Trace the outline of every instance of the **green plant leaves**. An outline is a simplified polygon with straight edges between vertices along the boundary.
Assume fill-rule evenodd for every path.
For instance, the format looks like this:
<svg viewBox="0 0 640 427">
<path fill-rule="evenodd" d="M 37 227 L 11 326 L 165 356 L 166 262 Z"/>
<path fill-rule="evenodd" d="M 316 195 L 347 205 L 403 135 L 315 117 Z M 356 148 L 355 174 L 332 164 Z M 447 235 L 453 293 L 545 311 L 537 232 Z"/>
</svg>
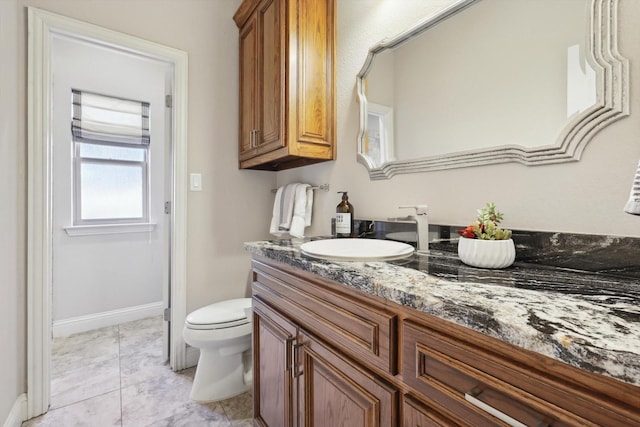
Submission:
<svg viewBox="0 0 640 427">
<path fill-rule="evenodd" d="M 497 210 L 493 202 L 489 202 L 485 207 L 477 211 L 478 213 L 477 219 L 472 225 L 474 233 L 478 239 L 487 240 L 507 240 L 511 238 L 512 232 L 509 230 L 498 227 L 498 224 L 503 220 L 503 214 Z"/>
</svg>

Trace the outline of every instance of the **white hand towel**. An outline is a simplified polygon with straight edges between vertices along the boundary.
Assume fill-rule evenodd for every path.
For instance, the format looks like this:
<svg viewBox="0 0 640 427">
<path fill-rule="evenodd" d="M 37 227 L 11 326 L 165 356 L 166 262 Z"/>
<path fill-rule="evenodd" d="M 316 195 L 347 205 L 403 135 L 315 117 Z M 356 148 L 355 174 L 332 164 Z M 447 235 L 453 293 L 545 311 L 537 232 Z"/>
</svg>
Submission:
<svg viewBox="0 0 640 427">
<path fill-rule="evenodd" d="M 297 182 L 293 184 L 289 184 L 278 188 L 274 202 L 270 227 L 270 233 L 275 236 L 280 237 L 288 232 L 291 226 L 291 222 L 293 214 L 293 209 L 295 197 L 295 191 L 298 185 Z"/>
<path fill-rule="evenodd" d="M 275 236 L 280 237 L 284 232 L 279 229 L 280 219 L 280 215 L 282 200 L 282 195 L 284 191 L 284 187 L 279 187 L 276 192 L 272 213 L 272 217 L 270 225 L 270 233 Z"/>
<path fill-rule="evenodd" d="M 307 210 L 309 206 L 309 199 L 312 199 L 313 195 L 308 193 L 311 192 L 309 184 L 298 184 L 295 191 L 294 208 L 289 233 L 292 237 L 296 237 L 300 238 L 304 237 L 304 230 L 307 225 Z M 309 215 L 309 225 L 310 223 L 310 213 Z"/>
<path fill-rule="evenodd" d="M 282 200 L 280 214 L 280 222 L 279 226 L 280 230 L 284 231 L 288 231 L 290 229 L 293 213 L 295 196 L 298 183 L 294 183 L 292 184 L 287 184 L 284 188 L 282 195 Z"/>
<path fill-rule="evenodd" d="M 638 167 L 632 186 L 630 197 L 626 205 L 625 204 L 624 212 L 636 215 L 640 215 L 640 161 Z"/>
<path fill-rule="evenodd" d="M 309 187 L 306 187 L 306 192 L 307 200 L 306 198 L 305 219 L 305 226 L 308 226 L 306 227 L 311 226 L 313 205 L 314 191 L 311 186 L 307 186 Z"/>
</svg>

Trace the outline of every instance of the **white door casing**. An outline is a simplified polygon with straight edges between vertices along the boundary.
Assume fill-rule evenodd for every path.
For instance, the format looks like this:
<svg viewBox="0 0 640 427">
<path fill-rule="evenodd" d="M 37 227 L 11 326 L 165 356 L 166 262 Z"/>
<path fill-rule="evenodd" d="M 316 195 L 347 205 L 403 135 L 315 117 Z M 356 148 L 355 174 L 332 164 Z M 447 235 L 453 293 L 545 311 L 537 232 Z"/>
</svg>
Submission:
<svg viewBox="0 0 640 427">
<path fill-rule="evenodd" d="M 186 312 L 186 283 L 187 153 L 187 81 L 188 61 L 186 52 L 55 14 L 34 8 L 28 8 L 28 202 L 27 227 L 28 231 L 27 258 L 27 414 L 29 419 L 47 411 L 50 399 L 50 376 L 52 253 L 52 88 L 51 58 L 52 39 L 56 34 L 87 41 L 166 62 L 173 66 L 174 76 L 171 117 L 171 190 L 173 202 L 171 220 L 170 252 L 171 334 L 170 362 L 173 370 L 186 368 L 186 347 L 181 334 Z"/>
</svg>

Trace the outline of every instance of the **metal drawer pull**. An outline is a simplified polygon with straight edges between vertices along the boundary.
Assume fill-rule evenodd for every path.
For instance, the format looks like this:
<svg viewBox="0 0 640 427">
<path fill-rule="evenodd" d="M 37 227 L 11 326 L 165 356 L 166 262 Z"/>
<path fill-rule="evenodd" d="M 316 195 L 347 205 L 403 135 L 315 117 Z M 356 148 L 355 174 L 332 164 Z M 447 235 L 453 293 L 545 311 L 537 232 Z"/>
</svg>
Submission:
<svg viewBox="0 0 640 427">
<path fill-rule="evenodd" d="M 298 361 L 298 349 L 302 347 L 305 344 L 299 343 L 301 344 L 294 344 L 293 347 L 293 362 L 292 377 L 295 378 L 299 377 L 303 374 L 303 370 L 297 371 Z"/>
<path fill-rule="evenodd" d="M 290 337 L 286 339 L 287 356 L 287 360 L 291 360 L 291 365 L 286 368 L 291 371 L 291 377 L 296 378 L 302 375 L 303 371 L 297 371 L 298 359 L 298 349 L 305 345 L 302 343 L 296 343 L 296 337 Z"/>
<path fill-rule="evenodd" d="M 477 407 L 492 415 L 497 418 L 514 427 L 527 427 L 526 425 L 520 422 L 504 413 L 480 400 L 470 394 L 465 393 L 465 400 Z"/>
<path fill-rule="evenodd" d="M 286 350 L 285 360 L 285 364 L 290 363 L 290 364 L 286 369 L 291 371 L 293 377 L 293 373 L 295 370 L 295 357 L 293 351 L 294 347 L 295 337 L 288 337 L 285 342 Z"/>
<path fill-rule="evenodd" d="M 254 129 L 250 131 L 249 147 L 250 149 L 257 148 L 258 144 L 258 138 L 259 130 L 255 129 Z"/>
</svg>

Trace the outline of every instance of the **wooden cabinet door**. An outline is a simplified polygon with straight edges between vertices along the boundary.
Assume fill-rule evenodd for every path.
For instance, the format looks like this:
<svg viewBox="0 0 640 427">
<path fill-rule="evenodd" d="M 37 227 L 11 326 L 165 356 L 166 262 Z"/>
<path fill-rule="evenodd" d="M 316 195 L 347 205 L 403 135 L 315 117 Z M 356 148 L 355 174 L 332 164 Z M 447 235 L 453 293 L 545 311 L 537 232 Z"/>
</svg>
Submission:
<svg viewBox="0 0 640 427">
<path fill-rule="evenodd" d="M 257 148 L 260 153 L 268 152 L 284 146 L 286 142 L 282 136 L 284 112 L 283 108 L 284 92 L 283 88 L 284 80 L 284 38 L 283 25 L 285 21 L 284 9 L 285 10 L 284 0 L 264 0 L 257 9 L 257 18 L 259 23 L 261 38 L 261 47 L 258 62 L 259 70 L 258 97 L 257 101 L 258 113 L 258 120 L 255 139 Z"/>
<path fill-rule="evenodd" d="M 319 341 L 305 334 L 301 334 L 301 339 L 296 348 L 297 352 L 294 375 L 298 378 L 300 423 L 306 427 L 379 427 L 396 426 L 398 422 L 398 412 L 397 407 L 398 393 L 394 388 L 353 362 L 341 357 Z"/>
<path fill-rule="evenodd" d="M 289 149 L 292 154 L 303 156 L 331 159 L 334 155 L 333 148 L 335 136 L 335 81 L 335 0 L 290 0 L 289 26 L 296 29 L 289 37 L 289 61 L 288 100 L 290 121 L 289 126 Z"/>
<path fill-rule="evenodd" d="M 255 155 L 254 131 L 257 127 L 258 119 L 256 105 L 256 96 L 258 84 L 258 65 L 259 33 L 257 16 L 254 14 L 240 30 L 240 97 L 239 150 L 240 160 L 245 159 Z"/>
<path fill-rule="evenodd" d="M 274 427 L 291 427 L 298 426 L 294 410 L 297 390 L 292 371 L 293 365 L 293 347 L 297 334 L 297 327 L 278 314 L 258 298 L 254 297 L 253 302 L 253 346 L 254 368 L 254 420 L 256 425 Z"/>
<path fill-rule="evenodd" d="M 239 157 L 241 161 L 249 159 L 281 147 L 286 143 L 282 135 L 283 127 L 283 102 L 284 34 L 282 28 L 284 20 L 284 9 L 283 0 L 263 0 L 240 30 L 240 144 Z"/>
</svg>

